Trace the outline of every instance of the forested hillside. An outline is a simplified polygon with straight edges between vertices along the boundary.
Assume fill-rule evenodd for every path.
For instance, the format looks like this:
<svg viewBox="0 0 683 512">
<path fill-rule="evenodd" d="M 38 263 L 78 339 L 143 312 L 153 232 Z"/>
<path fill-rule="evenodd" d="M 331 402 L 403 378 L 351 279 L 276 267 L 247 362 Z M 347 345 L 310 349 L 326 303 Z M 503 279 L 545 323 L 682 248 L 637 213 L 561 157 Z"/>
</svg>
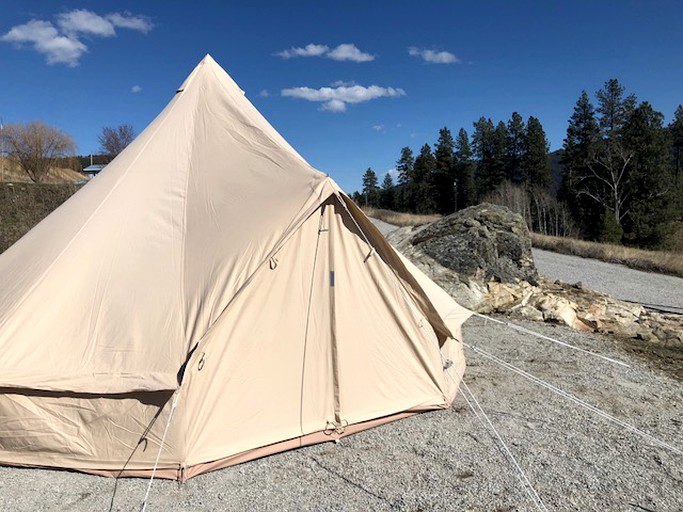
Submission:
<svg viewBox="0 0 683 512">
<path fill-rule="evenodd" d="M 353 197 L 362 205 L 418 213 L 450 213 L 482 201 L 487 201 L 505 205 L 524 216 L 530 228 L 539 233 L 560 236 L 574 236 L 587 239 L 650 248 L 671 248 L 677 223 L 683 222 L 683 106 L 678 106 L 669 125 L 664 125 L 664 115 L 646 101 L 639 102 L 634 94 L 628 94 L 617 79 L 610 79 L 595 93 L 593 101 L 586 91 L 582 91 L 569 118 L 563 149 L 549 155 L 549 145 L 540 120 L 532 116 L 525 120 L 515 111 L 507 121 L 482 117 L 474 122 L 471 134 L 461 127 L 455 136 L 448 127 L 442 128 L 433 146 L 426 142 L 416 153 L 409 147 L 401 148 L 396 164 L 397 184 L 391 174 L 384 176 L 381 185 L 375 172 L 369 168 L 364 172 L 362 192 L 356 192 Z"/>
</svg>

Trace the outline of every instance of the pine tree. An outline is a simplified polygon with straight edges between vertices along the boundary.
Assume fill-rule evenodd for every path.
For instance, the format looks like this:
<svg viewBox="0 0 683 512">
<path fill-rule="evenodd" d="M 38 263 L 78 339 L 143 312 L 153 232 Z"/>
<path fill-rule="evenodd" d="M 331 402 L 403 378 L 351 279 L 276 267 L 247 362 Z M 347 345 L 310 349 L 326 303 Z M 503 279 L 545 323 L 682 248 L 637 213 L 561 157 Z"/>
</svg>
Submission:
<svg viewBox="0 0 683 512">
<path fill-rule="evenodd" d="M 635 107 L 636 99 L 634 95 L 630 95 L 624 98 L 624 87 L 615 79 L 610 79 L 605 84 L 604 88 L 596 92 L 596 97 L 598 101 L 599 124 L 601 132 L 601 142 L 594 158 L 588 162 L 594 184 L 593 199 L 602 204 L 608 212 L 612 214 L 617 224 L 621 225 L 626 213 L 625 209 L 628 191 L 628 171 L 629 163 L 633 155 L 623 142 L 622 133 L 625 124 Z"/>
<path fill-rule="evenodd" d="M 380 206 L 385 209 L 392 210 L 396 208 L 395 201 L 395 196 L 394 183 L 391 174 L 386 173 L 382 183 L 381 193 L 381 197 Z"/>
<path fill-rule="evenodd" d="M 511 118 L 507 124 L 505 151 L 505 159 L 507 179 L 514 183 L 522 183 L 524 176 L 524 171 L 523 166 L 526 147 L 526 128 L 522 116 L 514 111 Z"/>
<path fill-rule="evenodd" d="M 387 173 L 384 178 L 382 184 L 382 190 L 389 190 L 393 188 L 394 186 L 393 179 L 390 173 Z"/>
<path fill-rule="evenodd" d="M 626 204 L 626 214 L 623 224 L 625 233 L 624 237 L 627 242 L 643 247 L 654 248 L 665 248 L 669 245 L 673 231 L 673 194 L 671 170 L 669 165 L 670 147 L 669 132 L 663 126 L 663 114 L 656 112 L 648 102 L 642 102 L 623 125 L 623 142 L 633 155 L 629 164 L 628 197 Z"/>
<path fill-rule="evenodd" d="M 552 177 L 548 152 L 549 148 L 549 144 L 542 126 L 539 120 L 532 116 L 528 119 L 524 142 L 523 165 L 524 172 L 523 179 L 529 190 L 533 188 L 538 188 L 546 190 L 550 189 L 552 182 Z"/>
<path fill-rule="evenodd" d="M 398 209 L 402 211 L 415 211 L 415 194 L 414 171 L 414 158 L 412 150 L 408 147 L 401 148 L 401 154 L 399 159 L 396 163 L 396 169 L 398 173 L 398 180 L 399 186 L 396 200 Z"/>
<path fill-rule="evenodd" d="M 476 197 L 473 172 L 474 168 L 474 164 L 472 160 L 472 151 L 470 147 L 467 131 L 461 127 L 455 142 L 455 169 L 457 192 L 457 209 L 462 209 L 476 204 Z"/>
<path fill-rule="evenodd" d="M 443 214 L 449 214 L 453 212 L 455 208 L 454 190 L 455 170 L 454 146 L 455 144 L 450 131 L 446 126 L 439 131 L 439 138 L 436 145 L 434 154 L 436 166 L 434 177 L 435 203 L 437 212 Z"/>
<path fill-rule="evenodd" d="M 490 119 L 482 117 L 474 124 L 475 130 L 472 137 L 472 145 L 477 162 L 475 179 L 478 196 L 483 197 L 487 192 L 495 190 L 506 179 L 504 163 L 506 128 L 502 121 L 495 127 Z"/>
<path fill-rule="evenodd" d="M 674 191 L 674 203 L 675 209 L 678 213 L 678 219 L 683 221 L 683 105 L 679 105 L 675 112 L 673 121 L 668 125 L 671 141 L 671 164 L 673 177 Z"/>
<path fill-rule="evenodd" d="M 619 137 L 624 126 L 636 106 L 636 97 L 632 94 L 625 98 L 624 97 L 625 88 L 621 85 L 617 79 L 610 79 L 605 83 L 604 87 L 596 92 L 596 97 L 598 101 L 598 107 L 597 111 L 600 115 L 599 122 L 602 134 L 604 138 Z"/>
<path fill-rule="evenodd" d="M 567 134 L 564 140 L 562 165 L 564 166 L 561 185 L 557 197 L 568 205 L 574 219 L 581 227 L 583 235 L 592 239 L 598 238 L 596 218 L 599 218 L 604 208 L 580 190 L 593 184 L 589 181 L 585 182 L 590 174 L 588 163 L 594 158 L 600 139 L 599 125 L 595 116 L 594 108 L 585 89 L 577 101 L 567 129 Z"/>
<path fill-rule="evenodd" d="M 602 213 L 610 215 L 614 218 L 613 224 L 620 227 L 627 213 L 627 203 L 629 191 L 629 164 L 634 155 L 624 143 L 622 135 L 624 126 L 634 110 L 636 100 L 634 95 L 624 96 L 624 89 L 615 78 L 607 81 L 602 89 L 596 92 L 599 130 L 598 140 L 577 170 L 581 172 L 573 175 L 574 194 L 591 199 L 595 203 L 590 210 L 590 216 L 584 214 L 584 221 L 590 221 L 595 226 L 594 220 L 599 215 L 604 225 L 607 221 Z M 599 227 L 591 230 L 594 234 L 601 231 Z M 609 232 L 616 231 L 610 227 Z"/>
<path fill-rule="evenodd" d="M 436 161 L 432 152 L 429 144 L 424 144 L 415 160 L 414 167 L 415 199 L 415 211 L 418 213 L 434 213 L 436 206 L 434 198 L 434 176 L 436 168 Z"/>
<path fill-rule="evenodd" d="M 363 186 L 364 206 L 377 207 L 379 202 L 379 192 L 378 179 L 376 173 L 369 167 L 365 172 L 362 179 Z"/>
</svg>

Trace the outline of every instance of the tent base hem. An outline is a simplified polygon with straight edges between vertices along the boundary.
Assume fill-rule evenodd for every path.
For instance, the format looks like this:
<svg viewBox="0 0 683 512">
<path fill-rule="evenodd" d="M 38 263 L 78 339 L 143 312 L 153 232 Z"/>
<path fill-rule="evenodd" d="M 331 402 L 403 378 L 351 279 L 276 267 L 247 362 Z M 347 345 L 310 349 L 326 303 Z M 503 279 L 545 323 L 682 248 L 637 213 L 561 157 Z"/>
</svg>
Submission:
<svg viewBox="0 0 683 512">
<path fill-rule="evenodd" d="M 189 479 L 204 473 L 221 469 L 278 453 L 316 444 L 335 441 L 347 436 L 391 422 L 424 412 L 448 409 L 456 396 L 454 392 L 447 402 L 439 405 L 423 406 L 416 407 L 406 411 L 346 426 L 342 433 L 320 431 L 257 448 L 249 450 L 214 461 L 196 464 L 182 468 L 180 463 L 172 465 L 165 464 L 157 468 L 154 477 L 184 482 Z M 150 478 L 152 474 L 152 469 L 134 469 L 112 470 L 105 469 L 52 467 L 12 463 L 0 461 L 0 464 L 19 467 L 40 467 L 44 469 L 76 471 L 88 474 L 113 478 Z"/>
</svg>

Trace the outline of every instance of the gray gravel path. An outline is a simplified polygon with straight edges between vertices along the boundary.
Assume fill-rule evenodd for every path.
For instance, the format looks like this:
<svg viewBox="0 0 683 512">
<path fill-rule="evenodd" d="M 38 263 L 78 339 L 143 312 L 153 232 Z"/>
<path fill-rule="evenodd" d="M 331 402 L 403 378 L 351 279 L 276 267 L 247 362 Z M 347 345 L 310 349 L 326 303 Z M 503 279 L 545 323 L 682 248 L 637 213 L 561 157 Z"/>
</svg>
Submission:
<svg viewBox="0 0 683 512">
<path fill-rule="evenodd" d="M 676 312 L 683 312 L 683 279 L 677 277 L 645 272 L 628 268 L 624 266 L 604 262 L 597 260 L 561 254 L 537 249 L 533 249 L 535 263 L 539 273 L 554 280 L 558 279 L 570 283 L 581 282 L 588 288 L 605 293 L 620 299 L 638 303 Z"/>
<path fill-rule="evenodd" d="M 154 481 L 147 511 L 437 511 L 519 511 L 536 510 L 486 430 L 459 395 L 452 409 L 418 415 L 345 438 L 338 444 L 325 444 L 299 449 L 196 477 L 183 485 L 167 481 Z M 468 352 L 467 382 L 550 511 L 680 511 L 683 500 L 683 457 L 635 436 L 472 352 Z M 510 330 L 500 325 L 474 318 L 466 322 L 465 339 L 651 433 L 683 449 L 683 383 L 653 372 L 642 362 L 622 353 L 610 338 L 574 332 L 564 328 L 528 323 L 522 325 L 631 363 L 630 369 L 615 365 Z M 107 511 L 114 496 L 114 511 L 138 511 L 148 482 L 140 479 L 115 480 L 63 471 L 0 467 L 0 510 L 26 512 L 63 510 L 78 512 Z"/>
</svg>

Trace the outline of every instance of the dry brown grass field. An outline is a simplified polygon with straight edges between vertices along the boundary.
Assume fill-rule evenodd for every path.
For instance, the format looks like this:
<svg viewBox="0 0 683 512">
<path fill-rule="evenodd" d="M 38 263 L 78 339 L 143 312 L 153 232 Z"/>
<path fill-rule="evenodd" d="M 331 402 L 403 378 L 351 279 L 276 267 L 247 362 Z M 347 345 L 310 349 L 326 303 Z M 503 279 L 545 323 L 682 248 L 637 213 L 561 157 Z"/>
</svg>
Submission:
<svg viewBox="0 0 683 512">
<path fill-rule="evenodd" d="M 426 214 L 422 215 L 403 212 L 399 212 L 371 207 L 362 207 L 363 211 L 370 217 L 375 218 L 390 224 L 401 227 L 412 226 L 417 226 L 431 223 L 441 218 L 441 215 L 435 214 Z"/>
<path fill-rule="evenodd" d="M 15 183 L 30 183 L 32 182 L 28 175 L 17 166 L 8 160 L 0 158 L 0 182 Z M 69 168 L 52 168 L 43 182 L 52 184 L 71 183 L 86 180 L 86 176 Z"/>
<path fill-rule="evenodd" d="M 652 251 L 615 245 L 598 243 L 566 238 L 548 236 L 532 233 L 532 243 L 534 247 L 561 253 L 601 260 L 607 262 L 621 264 L 636 269 L 661 273 L 683 277 L 683 252 L 667 251 Z"/>
</svg>

